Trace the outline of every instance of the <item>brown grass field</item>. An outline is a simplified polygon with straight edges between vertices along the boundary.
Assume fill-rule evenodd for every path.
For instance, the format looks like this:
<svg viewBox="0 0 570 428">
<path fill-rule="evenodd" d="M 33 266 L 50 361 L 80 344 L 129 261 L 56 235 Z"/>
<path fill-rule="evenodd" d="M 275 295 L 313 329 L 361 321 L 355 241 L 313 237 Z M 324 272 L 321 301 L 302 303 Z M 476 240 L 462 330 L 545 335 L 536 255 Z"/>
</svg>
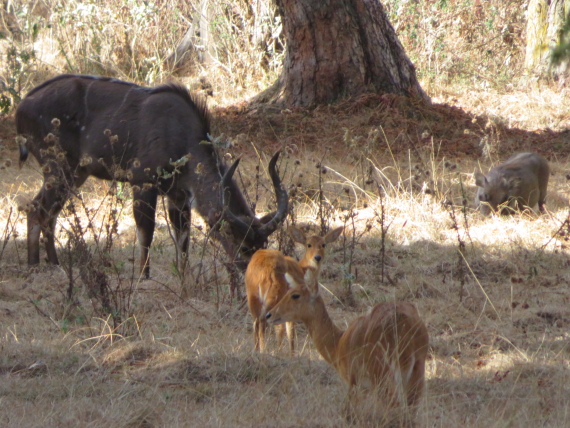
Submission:
<svg viewBox="0 0 570 428">
<path fill-rule="evenodd" d="M 260 89 L 245 82 L 240 90 L 227 81 L 228 68 L 211 66 L 213 134 L 232 140 L 229 156 L 242 156 L 238 178 L 261 214 L 273 205 L 268 177 L 262 167 L 259 180 L 251 173 L 277 150 L 286 152 L 278 166 L 295 209 L 287 224 L 345 226 L 345 234 L 329 248 L 321 279 L 329 309 L 338 326 L 344 326 L 378 302 L 400 300 L 413 301 L 428 326 L 430 338 L 426 389 L 415 421 L 418 427 L 566 427 L 570 425 L 570 252 L 568 240 L 570 233 L 570 94 L 566 83 L 539 80 L 525 74 L 512 75 L 487 63 L 477 63 L 472 50 L 461 48 L 459 35 L 450 34 L 447 47 L 480 72 L 477 78 L 465 72 L 455 79 L 444 58 L 436 58 L 444 73 L 435 78 L 420 46 L 406 45 L 434 105 L 425 108 L 393 95 L 366 95 L 313 109 L 250 108 L 245 100 Z M 253 351 L 252 320 L 242 299 L 231 300 L 223 253 L 216 243 L 205 242 L 206 226 L 196 214 L 193 218 L 191 253 L 186 264 L 178 264 L 164 211 L 161 207 L 151 254 L 151 280 L 137 278 L 138 254 L 129 188 L 90 179 L 58 219 L 58 246 L 62 266 L 27 267 L 25 213 L 19 210 L 41 187 L 40 167 L 32 159 L 19 169 L 13 112 L 6 113 L 0 123 L 0 427 L 312 427 L 381 426 L 386 422 L 378 410 L 351 424 L 343 416 L 346 386 L 315 350 L 302 327 L 298 326 L 298 354 L 293 359 L 270 342 L 265 355 Z M 547 158 L 552 168 L 545 215 L 526 214 L 484 218 L 474 210 L 474 170 L 489 168 L 517 151 L 537 151 Z M 96 270 L 107 278 L 115 313 L 103 314 L 99 300 L 89 293 L 74 259 L 81 243 L 86 243 Z M 300 251 L 281 229 L 272 236 L 270 246 L 300 257 Z M 234 75 L 257 76 L 260 84 L 268 84 L 276 74 L 258 74 L 248 68 L 236 68 Z M 490 2 L 503 7 L 497 16 L 506 21 L 518 10 L 509 2 Z M 46 77 L 45 72 L 27 76 L 26 90 Z M 394 23 L 404 44 L 409 41 L 404 20 Z M 520 66 L 520 39 L 517 46 L 504 48 Z M 441 25 L 454 20 L 441 12 Z M 58 62 L 52 68 L 60 72 L 68 70 Z M 188 84 L 193 79 L 177 76 L 177 80 Z M 135 81 L 131 75 L 112 74 Z M 14 71 L 5 61 L 4 72 Z M 75 72 L 96 72 L 74 67 Z M 466 23 L 477 20 L 461 15 Z"/>
</svg>

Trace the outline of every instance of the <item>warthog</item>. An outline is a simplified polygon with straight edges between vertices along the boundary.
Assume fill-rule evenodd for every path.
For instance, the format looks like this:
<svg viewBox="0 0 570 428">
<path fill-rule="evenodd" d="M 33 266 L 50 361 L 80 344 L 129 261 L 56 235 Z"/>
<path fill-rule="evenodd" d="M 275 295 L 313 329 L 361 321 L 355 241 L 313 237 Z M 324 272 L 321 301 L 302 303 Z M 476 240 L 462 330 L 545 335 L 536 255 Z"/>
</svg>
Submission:
<svg viewBox="0 0 570 428">
<path fill-rule="evenodd" d="M 277 153 L 268 164 L 277 199 L 278 210 L 260 219 L 256 217 L 232 177 L 239 160 L 227 169 L 213 144 L 209 144 L 210 118 L 205 101 L 193 98 L 185 88 L 172 84 L 149 88 L 109 78 L 75 75 L 60 75 L 32 89 L 20 104 L 16 112 L 16 125 L 20 140 L 20 161 L 25 162 L 29 151 L 38 160 L 44 175 L 44 183 L 28 211 L 28 264 L 33 265 L 40 263 L 40 232 L 44 235 L 48 261 L 53 264 L 59 264 L 53 237 L 57 216 L 73 191 L 84 183 L 88 176 L 131 183 L 134 196 L 133 207 L 141 253 L 140 270 L 145 277 L 149 277 L 149 251 L 155 226 L 155 212 L 158 194 L 167 195 L 169 218 L 175 232 L 177 244 L 182 251 L 187 251 L 191 202 L 211 228 L 225 219 L 230 233 L 223 233 L 215 227 L 213 234 L 232 258 L 237 254 L 241 269 L 245 270 L 247 260 L 255 250 L 265 247 L 269 236 L 287 216 L 288 198 L 276 171 Z"/>
<path fill-rule="evenodd" d="M 490 170 L 487 176 L 478 171 L 474 173 L 477 187 L 476 203 L 483 214 L 487 215 L 492 211 L 496 211 L 499 207 L 502 214 L 526 207 L 532 208 L 538 204 L 539 210 L 543 212 L 549 177 L 549 166 L 545 159 L 535 153 L 519 153 L 511 157 L 504 163 Z"/>
</svg>

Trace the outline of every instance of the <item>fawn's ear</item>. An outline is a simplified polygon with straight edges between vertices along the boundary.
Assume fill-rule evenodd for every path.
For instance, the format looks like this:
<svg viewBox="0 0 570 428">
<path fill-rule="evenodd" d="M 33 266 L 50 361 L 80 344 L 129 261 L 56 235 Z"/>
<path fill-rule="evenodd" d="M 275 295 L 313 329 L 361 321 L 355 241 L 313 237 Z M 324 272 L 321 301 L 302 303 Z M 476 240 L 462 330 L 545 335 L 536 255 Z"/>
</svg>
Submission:
<svg viewBox="0 0 570 428">
<path fill-rule="evenodd" d="M 306 245 L 306 237 L 303 231 L 297 227 L 295 226 L 291 226 L 287 229 L 292 239 L 296 242 L 301 244 Z"/>
<path fill-rule="evenodd" d="M 342 226 L 334 229 L 330 231 L 324 236 L 324 240 L 327 244 L 335 241 L 339 238 L 345 228 Z"/>
</svg>

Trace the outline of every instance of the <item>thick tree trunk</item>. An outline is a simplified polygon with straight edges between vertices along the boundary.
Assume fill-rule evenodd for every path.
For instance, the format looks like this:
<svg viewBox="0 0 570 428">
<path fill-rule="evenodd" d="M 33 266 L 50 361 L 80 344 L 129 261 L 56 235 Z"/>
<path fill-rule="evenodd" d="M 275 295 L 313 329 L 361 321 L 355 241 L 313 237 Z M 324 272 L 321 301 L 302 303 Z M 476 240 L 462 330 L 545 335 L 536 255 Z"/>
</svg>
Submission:
<svg viewBox="0 0 570 428">
<path fill-rule="evenodd" d="M 367 91 L 386 92 L 407 95 L 414 95 L 429 100 L 417 81 L 415 68 L 407 56 L 378 0 L 275 0 L 282 18 L 287 45 L 282 74 L 274 85 L 253 101 L 272 102 L 288 105 L 308 106 L 332 102 L 341 97 L 360 94 Z"/>
<path fill-rule="evenodd" d="M 550 71 L 556 75 L 566 74 L 568 61 L 564 61 L 555 69 L 551 68 L 551 59 L 552 49 L 559 45 L 561 41 L 563 26 L 570 13 L 570 0 L 530 0 L 528 7 L 527 32 L 526 36 L 527 42 L 525 60 L 525 66 L 529 71 L 533 71 L 538 74 L 545 74 Z"/>
</svg>

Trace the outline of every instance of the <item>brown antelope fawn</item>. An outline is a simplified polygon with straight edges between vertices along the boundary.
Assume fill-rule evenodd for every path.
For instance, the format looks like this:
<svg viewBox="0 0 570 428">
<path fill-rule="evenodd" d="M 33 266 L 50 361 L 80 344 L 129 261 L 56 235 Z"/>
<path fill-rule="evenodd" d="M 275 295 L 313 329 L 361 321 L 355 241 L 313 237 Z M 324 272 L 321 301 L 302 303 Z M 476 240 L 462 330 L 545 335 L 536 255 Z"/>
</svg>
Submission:
<svg viewBox="0 0 570 428">
<path fill-rule="evenodd" d="M 302 282 L 306 270 L 310 268 L 314 273 L 317 282 L 321 264 L 324 259 L 326 245 L 337 240 L 343 230 L 343 226 L 332 230 L 322 237 L 317 235 L 307 238 L 303 231 L 295 227 L 290 227 L 289 232 L 293 240 L 305 246 L 305 254 L 299 262 L 290 257 L 285 255 L 278 251 L 269 249 L 259 250 L 252 257 L 245 274 L 245 280 L 248 305 L 253 318 L 255 349 L 263 352 L 265 348 L 265 331 L 267 325 L 265 315 L 287 292 L 290 288 L 286 278 L 287 274 L 298 282 Z M 289 342 L 290 354 L 294 354 L 294 328 L 293 323 L 275 326 L 278 345 L 280 347 L 286 330 Z"/>
<path fill-rule="evenodd" d="M 379 303 L 367 314 L 356 318 L 345 331 L 340 330 L 331 319 L 320 294 L 314 272 L 309 270 L 301 282 L 297 274 L 286 277 L 293 287 L 266 315 L 267 321 L 275 326 L 287 322 L 303 322 L 307 328 L 315 346 L 324 359 L 336 369 L 341 377 L 348 385 L 348 410 L 350 416 L 356 396 L 355 388 L 372 388 L 384 402 L 387 409 L 403 404 L 414 408 L 418 403 L 424 388 L 425 364 L 429 341 L 428 332 L 414 305 L 406 302 Z"/>
</svg>

